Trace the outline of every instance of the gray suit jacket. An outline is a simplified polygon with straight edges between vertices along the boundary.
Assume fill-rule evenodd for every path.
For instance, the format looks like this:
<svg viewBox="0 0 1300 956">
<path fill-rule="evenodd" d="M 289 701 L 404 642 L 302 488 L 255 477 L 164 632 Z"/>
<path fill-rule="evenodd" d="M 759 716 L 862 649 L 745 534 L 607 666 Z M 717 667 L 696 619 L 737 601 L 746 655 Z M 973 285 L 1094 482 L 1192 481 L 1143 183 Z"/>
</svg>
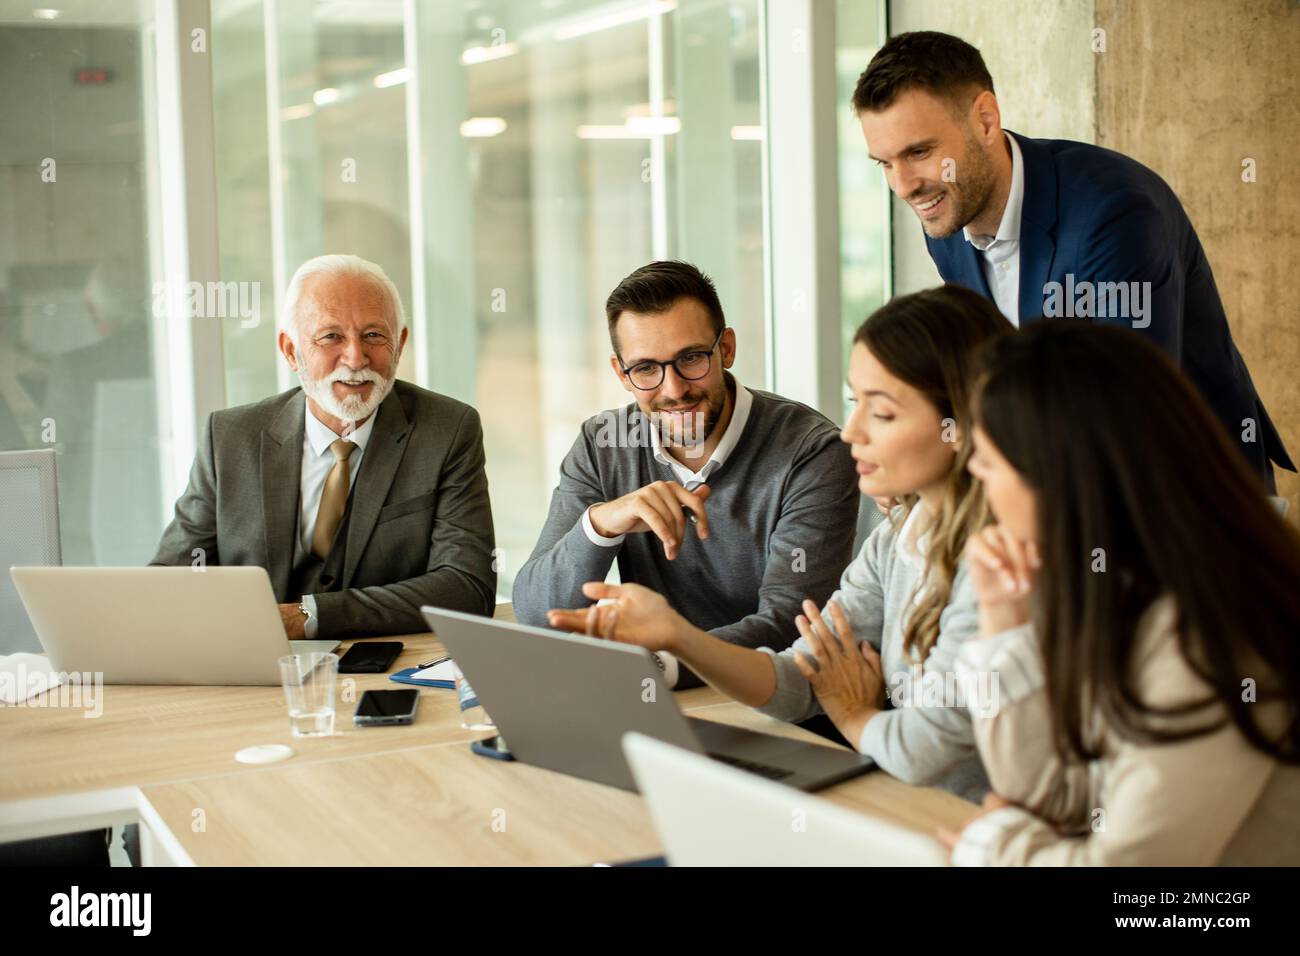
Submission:
<svg viewBox="0 0 1300 956">
<path fill-rule="evenodd" d="M 345 562 L 335 589 L 315 592 L 321 639 L 427 631 L 419 607 L 424 604 L 491 616 L 495 602 L 494 537 L 480 421 L 474 407 L 398 380 L 380 408 L 352 493 L 347 521 Z M 297 602 L 302 595 L 288 593 L 297 530 L 306 399 L 299 388 L 259 402 L 213 413 L 207 422 L 185 494 L 176 502 L 175 517 L 163 535 L 152 565 L 190 565 L 200 547 L 208 565 L 256 565 L 266 568 L 279 603 Z"/>
</svg>

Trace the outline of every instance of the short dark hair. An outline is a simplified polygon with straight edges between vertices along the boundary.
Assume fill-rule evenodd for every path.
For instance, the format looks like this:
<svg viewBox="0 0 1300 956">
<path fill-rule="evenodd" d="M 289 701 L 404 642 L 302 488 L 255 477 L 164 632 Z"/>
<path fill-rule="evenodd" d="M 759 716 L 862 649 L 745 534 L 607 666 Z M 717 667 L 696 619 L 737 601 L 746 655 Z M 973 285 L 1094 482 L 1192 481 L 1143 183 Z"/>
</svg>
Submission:
<svg viewBox="0 0 1300 956">
<path fill-rule="evenodd" d="M 624 311 L 652 315 L 663 314 L 682 298 L 694 299 L 708 312 L 715 337 L 726 327 L 726 321 L 714 284 L 710 278 L 693 265 L 679 260 L 654 261 L 639 268 L 622 280 L 609 296 L 606 303 L 606 312 L 611 343 L 617 352 L 616 323 Z"/>
<path fill-rule="evenodd" d="M 889 39 L 875 55 L 859 78 L 852 97 L 852 104 L 856 113 L 881 111 L 889 107 L 901 93 L 912 89 L 921 89 L 951 102 L 955 110 L 963 109 L 983 90 L 994 91 L 993 82 L 978 48 L 956 37 L 935 31 L 916 31 L 899 34 Z"/>
</svg>

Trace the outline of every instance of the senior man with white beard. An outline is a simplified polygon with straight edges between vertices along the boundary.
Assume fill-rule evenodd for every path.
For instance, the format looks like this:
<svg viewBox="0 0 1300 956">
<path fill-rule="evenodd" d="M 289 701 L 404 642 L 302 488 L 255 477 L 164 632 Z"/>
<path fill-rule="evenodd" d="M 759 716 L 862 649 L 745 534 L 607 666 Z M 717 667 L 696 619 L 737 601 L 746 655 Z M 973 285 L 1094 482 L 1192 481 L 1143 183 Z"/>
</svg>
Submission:
<svg viewBox="0 0 1300 956">
<path fill-rule="evenodd" d="M 494 538 L 480 420 L 475 408 L 394 378 L 408 332 L 399 294 L 381 267 L 352 255 L 325 255 L 302 264 L 290 282 L 280 316 L 278 348 L 302 386 L 260 402 L 213 413 L 208 420 L 185 493 L 151 563 L 157 565 L 258 565 L 268 570 L 288 638 L 341 638 L 426 631 L 419 607 L 427 604 L 491 616 L 495 597 Z"/>
</svg>

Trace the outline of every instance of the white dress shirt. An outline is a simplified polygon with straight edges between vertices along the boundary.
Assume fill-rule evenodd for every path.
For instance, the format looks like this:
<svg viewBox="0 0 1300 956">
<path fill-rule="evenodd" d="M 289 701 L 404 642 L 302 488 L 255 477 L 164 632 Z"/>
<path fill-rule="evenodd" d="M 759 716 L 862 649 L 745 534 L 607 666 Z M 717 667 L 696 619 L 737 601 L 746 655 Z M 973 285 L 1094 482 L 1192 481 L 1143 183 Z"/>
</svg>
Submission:
<svg viewBox="0 0 1300 956">
<path fill-rule="evenodd" d="M 1021 216 L 1024 193 L 1024 169 L 1020 149 L 1014 137 L 1005 133 L 1009 146 L 1012 160 L 1012 180 L 1006 205 L 995 236 L 972 234 L 968 227 L 963 229 L 964 236 L 982 255 L 985 275 L 997 306 L 1012 324 L 1018 326 L 1019 273 Z"/>
<path fill-rule="evenodd" d="M 732 375 L 736 386 L 733 412 L 725 432 L 704 466 L 697 471 L 693 471 L 665 452 L 662 446 L 659 429 L 653 425 L 648 429 L 655 460 L 668 467 L 678 482 L 691 491 L 705 483 L 711 475 L 721 468 L 736 447 L 751 411 L 752 395 Z M 594 505 L 583 512 L 582 527 L 587 537 L 594 544 L 604 547 L 615 547 L 623 544 L 626 534 L 609 537 L 602 536 L 594 528 L 588 513 Z M 678 677 L 678 663 L 672 654 L 661 651 L 656 654 L 663 666 L 666 686 L 675 687 Z"/>
<path fill-rule="evenodd" d="M 324 484 L 336 460 L 330 449 L 332 443 L 342 437 L 358 446 L 348 458 L 349 476 L 349 489 L 353 488 L 368 441 L 373 431 L 376 413 L 372 413 L 365 423 L 346 436 L 340 436 L 315 417 L 308 404 L 303 444 L 300 489 L 300 511 L 297 535 L 295 539 L 295 565 L 311 552 L 311 545 Z M 309 640 L 317 634 L 318 620 L 314 595 L 303 595 L 302 603 L 310 615 L 304 627 L 304 636 Z"/>
</svg>

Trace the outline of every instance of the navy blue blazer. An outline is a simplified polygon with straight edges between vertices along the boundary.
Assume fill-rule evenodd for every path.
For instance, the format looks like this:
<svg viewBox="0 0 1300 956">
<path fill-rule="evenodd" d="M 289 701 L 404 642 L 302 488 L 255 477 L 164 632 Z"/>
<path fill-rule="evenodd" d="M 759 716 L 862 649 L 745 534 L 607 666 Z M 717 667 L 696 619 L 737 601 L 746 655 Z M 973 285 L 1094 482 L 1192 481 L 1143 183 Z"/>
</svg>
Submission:
<svg viewBox="0 0 1300 956">
<path fill-rule="evenodd" d="M 1024 196 L 1021 221 L 1018 308 L 1021 328 L 1043 317 L 1045 306 L 1056 316 L 1078 315 L 1066 302 L 1085 304 L 1080 289 L 1096 291 L 1099 283 L 1150 282 L 1143 327 L 1135 326 L 1131 316 L 1103 315 L 1095 303 L 1090 319 L 1133 327 L 1165 350 L 1197 386 L 1251 464 L 1272 488 L 1270 460 L 1291 471 L 1296 469 L 1258 395 L 1245 364 L 1234 343 L 1211 270 L 1195 230 L 1174 192 L 1158 174 L 1127 156 L 1094 145 L 1065 140 L 1031 139 L 1011 132 L 1021 149 L 1024 169 Z M 980 252 L 958 231 L 946 239 L 926 239 L 928 249 L 944 280 L 964 286 L 992 299 Z M 1254 419 L 1254 431 L 1242 423 Z"/>
</svg>

